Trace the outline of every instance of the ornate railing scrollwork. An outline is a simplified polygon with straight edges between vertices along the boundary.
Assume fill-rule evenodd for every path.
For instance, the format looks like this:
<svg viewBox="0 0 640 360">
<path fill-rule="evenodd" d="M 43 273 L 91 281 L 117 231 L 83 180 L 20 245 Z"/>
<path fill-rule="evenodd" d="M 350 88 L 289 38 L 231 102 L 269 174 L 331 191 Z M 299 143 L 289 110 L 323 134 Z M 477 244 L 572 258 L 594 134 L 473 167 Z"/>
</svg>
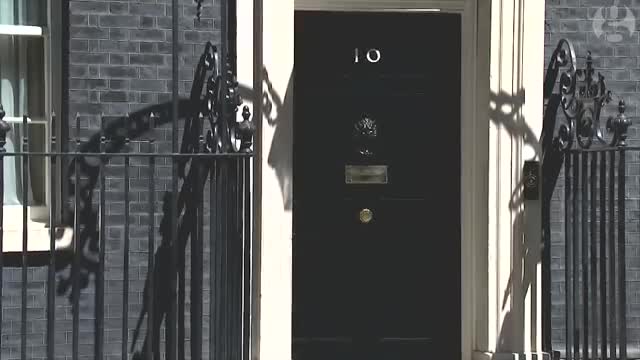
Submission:
<svg viewBox="0 0 640 360">
<path fill-rule="evenodd" d="M 552 270 L 557 261 L 552 257 L 554 237 L 552 230 L 553 222 L 560 221 L 564 223 L 564 284 L 559 291 L 565 294 L 565 358 L 575 358 L 580 354 L 575 345 L 578 328 L 574 320 L 582 312 L 586 320 L 590 311 L 598 307 L 597 293 L 606 299 L 608 282 L 615 283 L 624 282 L 624 277 L 619 278 L 604 265 L 619 245 L 619 268 L 624 269 L 626 171 L 627 153 L 638 148 L 627 146 L 627 133 L 632 121 L 625 115 L 626 107 L 624 99 L 607 89 L 604 75 L 594 70 L 594 61 L 591 52 L 587 52 L 584 68 L 577 69 L 575 49 L 567 39 L 559 41 L 550 59 L 545 76 L 544 89 L 545 107 L 540 142 L 542 185 L 541 193 L 542 255 L 542 306 L 548 311 L 543 311 L 542 326 L 543 351 L 556 354 L 554 358 L 560 357 L 553 340 L 557 333 L 550 309 L 555 305 L 552 299 Z M 593 314 L 589 327 L 599 326 L 607 330 L 607 316 L 625 318 L 625 304 L 612 304 L 607 311 L 601 310 L 602 318 Z M 593 280 L 599 270 L 601 280 L 609 277 L 611 281 L 597 283 L 584 281 L 583 298 L 581 302 L 575 286 L 590 272 Z M 584 342 L 583 354 L 594 353 L 602 345 L 604 355 L 609 347 L 615 351 L 617 345 L 604 341 L 592 346 Z M 604 237 L 605 229 L 618 228 L 616 241 Z M 562 205 L 554 198 L 557 194 L 564 200 L 564 216 L 553 213 Z M 601 114 L 615 96 L 617 104 L 617 114 L 611 105 L 605 115 Z M 622 359 L 626 350 L 627 343 L 623 340 L 618 343 Z M 556 186 L 562 175 L 564 186 L 561 190 Z M 620 299 L 625 299 L 623 284 L 620 288 Z M 607 214 L 607 205 L 612 213 L 617 206 L 616 215 Z M 622 319 L 620 328 L 624 329 L 625 325 Z M 598 241 L 598 228 L 601 235 Z"/>
<path fill-rule="evenodd" d="M 246 105 L 242 113 L 243 121 L 236 121 L 238 108 L 242 103 L 237 90 L 238 83 L 232 73 L 220 74 L 220 65 L 217 47 L 208 42 L 196 68 L 189 98 L 180 98 L 178 102 L 178 118 L 184 120 L 183 134 L 179 152 L 183 154 L 194 154 L 199 152 L 225 154 L 237 152 L 251 153 L 255 128 L 249 109 Z M 98 271 L 98 213 L 94 207 L 92 195 L 98 183 L 99 169 L 99 162 L 108 162 L 112 154 L 119 153 L 128 142 L 140 138 L 150 130 L 174 121 L 171 113 L 172 101 L 145 107 L 122 117 L 113 117 L 108 121 L 103 119 L 105 127 L 84 141 L 77 140 L 74 151 L 78 153 L 100 153 L 100 144 L 105 142 L 105 155 L 99 158 L 85 156 L 74 157 L 67 167 L 66 180 L 69 190 L 68 198 L 64 203 L 73 204 L 73 198 L 76 191 L 80 194 L 79 220 L 83 230 L 74 236 L 81 250 L 79 271 L 81 288 L 85 289 L 89 285 L 88 276 Z M 178 162 L 178 177 L 186 182 L 178 195 L 180 199 L 184 198 L 185 189 L 189 189 L 193 180 L 192 166 L 188 166 L 192 159 L 188 157 L 175 158 Z M 63 273 L 59 278 L 57 294 L 71 294 L 71 276 Z M 74 209 L 68 206 L 63 209 L 63 214 L 60 227 L 71 228 L 74 221 Z M 56 263 L 60 270 L 73 265 L 67 261 L 61 261 Z M 181 200 L 177 214 L 184 212 L 185 202 Z M 202 184 L 207 180 L 204 171 L 198 183 Z M 85 180 L 75 184 L 76 175 Z M 0 133 L 0 144 L 4 140 Z M 78 121 L 76 117 L 76 128 L 79 128 Z M 219 86 L 224 81 L 226 86 Z M 0 131 L 4 127 L 0 123 Z"/>
<path fill-rule="evenodd" d="M 197 6 L 196 13 L 196 17 L 199 22 L 201 19 L 202 8 L 203 4 L 203 0 L 194 0 Z"/>
<path fill-rule="evenodd" d="M 626 132 L 631 123 L 624 113 L 625 106 L 624 101 L 620 99 L 618 110 L 618 116 L 607 119 L 606 131 L 612 135 L 611 140 L 607 142 L 601 123 L 601 113 L 604 108 L 612 99 L 612 92 L 606 89 L 604 76 L 598 72 L 596 77 L 591 52 L 587 52 L 586 65 L 583 69 L 577 68 L 576 55 L 573 45 L 567 39 L 561 39 L 551 57 L 545 80 L 545 98 L 551 98 L 554 86 L 558 85 L 556 96 L 560 97 L 559 105 L 562 109 L 565 121 L 559 125 L 557 133 L 554 138 L 555 146 L 562 150 L 569 150 L 575 147 L 583 149 L 589 149 L 595 144 L 614 147 L 619 146 L 625 146 Z M 559 76 L 559 81 L 555 83 Z"/>
<path fill-rule="evenodd" d="M 242 114 L 243 120 L 239 123 L 236 119 L 239 108 L 243 102 L 238 90 L 239 83 L 231 70 L 230 62 L 227 58 L 224 75 L 222 71 L 221 61 L 217 47 L 208 42 L 197 66 L 188 106 L 184 132 L 181 147 L 181 153 L 194 153 L 198 147 L 199 137 L 207 120 L 210 126 L 204 137 L 204 151 L 210 153 L 227 153 L 250 152 L 255 131 L 255 124 L 250 120 L 251 114 L 248 106 L 244 106 Z M 186 158 L 180 161 L 179 170 L 179 177 L 184 178 Z M 204 87 L 204 99 L 201 99 L 201 92 Z"/>
</svg>

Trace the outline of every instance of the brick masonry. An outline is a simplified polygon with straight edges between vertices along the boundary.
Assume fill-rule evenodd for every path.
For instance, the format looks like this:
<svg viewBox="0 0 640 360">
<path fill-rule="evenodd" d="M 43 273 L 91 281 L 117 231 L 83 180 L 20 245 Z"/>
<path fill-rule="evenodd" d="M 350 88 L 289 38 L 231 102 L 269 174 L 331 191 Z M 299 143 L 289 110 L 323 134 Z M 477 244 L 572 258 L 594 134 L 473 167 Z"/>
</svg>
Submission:
<svg viewBox="0 0 640 360">
<path fill-rule="evenodd" d="M 640 102 L 640 45 L 639 41 L 640 19 L 640 0 L 546 0 L 545 61 L 545 68 L 559 39 L 564 38 L 571 40 L 577 53 L 579 67 L 584 67 L 587 50 L 591 51 L 594 58 L 594 67 L 606 77 L 607 87 L 626 101 L 627 109 L 625 114 L 638 124 L 638 106 Z M 632 358 L 640 356 L 640 234 L 639 230 L 640 216 L 637 210 L 640 205 L 640 160 L 637 153 L 627 155 L 626 227 L 627 295 L 627 332 L 629 353 Z M 564 322 L 565 301 L 564 278 L 564 175 L 562 173 L 553 196 L 551 217 L 552 243 L 551 249 L 552 261 L 551 267 L 552 319 L 552 338 L 554 349 L 564 352 L 565 331 Z M 614 2 L 619 8 L 617 18 L 624 18 L 627 7 L 636 19 L 631 22 L 631 31 L 619 27 L 621 39 L 606 39 L 604 35 L 597 36 L 598 23 L 593 21 L 601 8 L 607 20 Z M 635 125 L 629 131 L 629 145 L 640 145 L 640 133 Z M 616 114 L 617 97 L 603 112 L 603 119 Z M 609 23 L 605 23 L 605 30 L 610 29 Z"/>
<path fill-rule="evenodd" d="M 170 101 L 172 64 L 171 3 L 167 0 L 77 1 L 69 0 L 68 107 L 67 122 L 70 141 L 79 134 L 84 140 L 99 129 L 102 116 L 121 116 L 149 105 Z M 123 295 L 123 216 L 124 212 L 122 170 L 122 158 L 108 164 L 106 221 L 107 232 L 104 310 L 105 359 L 121 359 Z M 129 345 L 142 304 L 142 293 L 147 270 L 148 248 L 148 225 L 149 171 L 146 163 L 132 160 L 131 175 L 129 293 L 128 311 Z M 200 23 L 195 20 L 196 6 L 193 0 L 180 0 L 180 22 L 179 87 L 181 96 L 187 95 L 190 89 L 194 69 L 206 42 L 210 41 L 215 45 L 220 43 L 220 19 L 219 2 L 204 1 Z M 29 267 L 27 291 L 27 359 L 46 359 L 46 292 L 47 266 L 41 267 Z M 1 359 L 20 359 L 21 268 L 5 268 L 3 276 L 2 309 L 3 313 Z M 89 286 L 80 295 L 80 317 L 79 350 L 81 359 L 94 359 L 95 284 L 92 276 Z M 71 359 L 72 320 L 70 303 L 66 295 L 56 297 L 56 359 Z M 156 182 L 156 225 L 160 224 L 163 192 L 171 189 L 171 161 L 160 158 L 154 175 Z M 169 125 L 156 130 L 158 152 L 170 151 L 171 130 Z M 204 291 L 204 352 L 208 353 L 208 320 L 209 295 Z M 147 151 L 146 142 L 133 140 L 131 152 Z M 205 240 L 205 290 L 209 284 L 207 246 Z M 78 114 L 81 128 L 76 132 L 74 117 Z M 145 334 L 144 327 L 137 344 L 139 349 Z M 189 334 L 187 329 L 186 353 L 189 354 Z M 156 230 L 156 246 L 161 241 Z M 190 269 L 187 264 L 186 275 L 189 280 Z M 68 269 L 59 274 L 66 274 Z"/>
<path fill-rule="evenodd" d="M 78 1 L 70 0 L 69 5 L 68 110 L 67 119 L 73 119 L 77 113 L 80 118 L 79 134 L 83 139 L 97 131 L 102 116 L 119 116 L 153 104 L 170 100 L 171 78 L 171 12 L 169 0 Z M 627 116 L 636 119 L 640 101 L 640 22 L 636 21 L 634 31 L 625 34 L 620 42 L 611 42 L 598 38 L 593 28 L 593 18 L 598 8 L 612 6 L 614 0 L 546 0 L 545 66 L 559 38 L 569 38 L 573 43 L 583 66 L 586 50 L 591 50 L 595 59 L 594 66 L 606 76 L 608 87 L 627 101 Z M 107 181 L 109 201 L 107 212 L 107 224 L 105 318 L 105 359 L 121 359 L 121 345 L 123 257 L 123 213 L 121 169 L 115 161 L 110 167 L 113 173 Z M 131 240 L 130 263 L 129 340 L 141 307 L 142 290 L 147 268 L 148 227 L 145 215 L 149 174 L 145 164 L 134 162 L 131 174 Z M 627 196 L 628 244 L 627 249 L 628 309 L 628 335 L 631 353 L 640 353 L 640 217 L 637 210 L 640 206 L 640 161 L 636 156 L 627 159 L 630 186 Z M 206 41 L 220 42 L 220 9 L 205 1 L 200 24 L 194 20 L 196 8 L 192 0 L 180 0 L 180 95 L 188 94 L 195 65 Z M 562 177 L 552 203 L 552 320 L 554 348 L 562 350 L 564 346 L 564 277 Z M 44 359 L 46 354 L 46 267 L 30 267 L 28 273 L 28 311 L 27 334 L 29 359 Z M 6 268 L 3 275 L 3 313 L 1 359 L 16 359 L 20 358 L 20 290 L 22 285 L 19 268 Z M 94 338 L 94 279 L 81 295 L 80 346 L 81 359 L 92 359 Z M 56 301 L 56 359 L 69 359 L 71 354 L 71 308 L 66 296 L 57 296 Z M 155 175 L 158 200 L 171 185 L 169 161 L 160 161 Z M 156 131 L 159 151 L 168 150 L 172 133 L 166 126 Z M 617 0 L 618 7 L 628 6 L 636 18 L 640 20 L 640 0 Z M 629 132 L 631 144 L 640 145 L 640 134 L 633 127 Z M 132 151 L 146 151 L 145 143 L 133 141 Z M 69 139 L 76 137 L 75 121 L 69 121 Z M 205 317 L 205 335 L 204 348 L 207 353 L 208 324 Z M 205 284 L 208 284 L 208 259 L 205 255 Z M 612 105 L 605 110 L 605 116 L 616 113 Z M 208 308 L 208 296 L 205 292 L 205 315 Z"/>
</svg>

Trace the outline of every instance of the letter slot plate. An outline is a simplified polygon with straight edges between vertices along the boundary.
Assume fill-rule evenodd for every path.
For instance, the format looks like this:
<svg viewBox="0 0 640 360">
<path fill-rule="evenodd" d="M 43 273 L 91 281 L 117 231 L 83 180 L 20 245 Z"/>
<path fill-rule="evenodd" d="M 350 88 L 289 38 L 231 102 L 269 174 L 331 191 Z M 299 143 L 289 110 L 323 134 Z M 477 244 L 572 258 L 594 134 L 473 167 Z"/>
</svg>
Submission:
<svg viewBox="0 0 640 360">
<path fill-rule="evenodd" d="M 388 165 L 345 165 L 345 184 L 388 184 Z"/>
</svg>

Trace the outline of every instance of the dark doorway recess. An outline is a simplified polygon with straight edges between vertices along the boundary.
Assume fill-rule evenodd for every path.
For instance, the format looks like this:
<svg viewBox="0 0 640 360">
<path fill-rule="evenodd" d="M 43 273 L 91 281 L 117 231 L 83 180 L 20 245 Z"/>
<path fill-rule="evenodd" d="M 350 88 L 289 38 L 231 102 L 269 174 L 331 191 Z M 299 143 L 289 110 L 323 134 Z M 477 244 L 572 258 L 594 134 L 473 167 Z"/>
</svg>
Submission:
<svg viewBox="0 0 640 360">
<path fill-rule="evenodd" d="M 459 15 L 409 12 L 317 12 L 297 11 L 295 17 L 294 144 L 293 333 L 293 355 L 296 360 L 323 359 L 377 359 L 404 360 L 460 358 L 460 92 L 461 20 Z"/>
</svg>

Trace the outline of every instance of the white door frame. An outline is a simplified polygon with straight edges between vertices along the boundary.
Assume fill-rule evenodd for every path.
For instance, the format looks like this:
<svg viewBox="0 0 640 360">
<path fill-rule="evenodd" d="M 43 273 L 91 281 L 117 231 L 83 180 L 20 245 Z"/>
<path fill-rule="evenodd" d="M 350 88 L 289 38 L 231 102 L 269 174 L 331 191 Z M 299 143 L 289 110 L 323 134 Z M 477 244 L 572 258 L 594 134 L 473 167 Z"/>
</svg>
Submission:
<svg viewBox="0 0 640 360">
<path fill-rule="evenodd" d="M 521 26 L 524 21 L 524 0 L 242 0 L 238 0 L 238 67 L 240 83 L 254 89 L 250 101 L 262 98 L 263 92 L 277 94 L 283 106 L 277 111 L 275 123 L 269 119 L 268 108 L 254 104 L 254 114 L 258 114 L 258 134 L 256 138 L 256 182 L 254 189 L 256 248 L 259 252 L 256 277 L 253 336 L 254 340 L 252 358 L 264 360 L 291 360 L 291 259 L 292 224 L 291 217 L 291 145 L 292 101 L 291 80 L 293 68 L 293 19 L 295 10 L 410 11 L 433 9 L 462 15 L 461 108 L 461 330 L 462 359 L 502 357 L 497 351 L 495 341 L 503 320 L 496 299 L 504 290 L 499 280 L 511 270 L 507 265 L 511 258 L 495 259 L 503 255 L 495 250 L 509 248 L 521 235 L 509 232 L 512 224 L 494 217 L 495 208 L 503 208 L 502 199 L 489 192 L 504 176 L 500 172 L 507 168 L 519 168 L 523 155 L 496 153 L 493 139 L 497 130 L 493 129 L 488 113 L 491 92 L 497 87 L 502 91 L 505 86 L 493 86 L 496 78 L 505 83 L 510 79 L 519 79 L 518 85 L 537 83 L 541 86 L 527 86 L 527 102 L 532 103 L 519 116 L 526 113 L 534 131 L 539 131 L 542 114 L 541 99 L 542 68 L 529 70 L 529 75 L 523 76 L 523 67 L 506 68 L 503 60 L 514 53 L 530 65 L 542 64 L 543 44 L 536 36 L 539 29 L 531 23 L 540 22 L 540 40 L 543 36 L 544 2 L 526 2 L 535 9 L 527 11 L 528 26 Z M 512 355 L 540 351 L 534 345 L 520 349 L 513 348 Z M 499 191 L 510 194 L 516 181 L 508 181 Z M 269 78 L 268 86 L 263 77 L 262 68 L 267 70 Z M 522 333 L 540 330 L 523 326 Z M 521 147 L 520 139 L 511 139 L 512 143 Z M 434 56 L 440 55 L 434 47 Z M 436 123 L 432 131 L 438 132 Z"/>
<path fill-rule="evenodd" d="M 482 133 L 477 114 L 484 114 L 476 110 L 476 75 L 478 63 L 476 48 L 478 30 L 476 22 L 477 16 L 473 2 L 455 1 L 431 1 L 427 0 L 409 1 L 390 0 L 373 2 L 357 0 L 345 1 L 336 1 L 326 0 L 322 2 L 310 0 L 296 0 L 295 10 L 319 11 L 410 12 L 452 13 L 461 15 L 461 103 L 461 138 L 461 184 L 460 193 L 461 197 L 460 210 L 461 238 L 456 240 L 461 241 L 461 343 L 462 359 L 470 359 L 473 348 L 474 310 L 474 273 L 475 261 L 473 245 L 475 241 L 487 241 L 478 237 L 486 236 L 486 232 L 478 231 L 480 224 L 486 224 L 486 201 L 484 183 L 481 179 L 487 177 L 486 169 L 482 167 L 488 157 L 488 148 L 478 148 L 482 144 L 487 142 L 480 138 L 488 133 L 486 128 Z M 435 136 L 447 136 L 444 134 L 438 134 L 438 125 L 434 123 L 433 131 Z M 437 52 L 437 43 L 432 56 L 448 56 Z M 488 59 L 488 46 L 486 55 Z"/>
</svg>

